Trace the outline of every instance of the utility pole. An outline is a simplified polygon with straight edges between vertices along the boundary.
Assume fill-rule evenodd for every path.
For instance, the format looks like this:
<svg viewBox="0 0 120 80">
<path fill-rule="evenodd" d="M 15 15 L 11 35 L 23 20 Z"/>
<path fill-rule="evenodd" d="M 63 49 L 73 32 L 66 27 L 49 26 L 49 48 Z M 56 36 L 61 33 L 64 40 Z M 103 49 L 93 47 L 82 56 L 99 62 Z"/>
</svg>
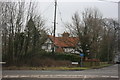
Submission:
<svg viewBox="0 0 120 80">
<path fill-rule="evenodd" d="M 119 26 L 117 28 L 117 48 L 118 60 L 120 63 L 120 2 L 118 2 L 118 22 Z"/>
<path fill-rule="evenodd" d="M 52 53 L 56 52 L 55 51 L 55 40 L 56 28 L 56 17 L 57 5 L 57 0 L 55 0 L 55 5 L 54 18 L 54 29 L 53 36 L 54 40 L 53 41 L 53 46 Z"/>
</svg>

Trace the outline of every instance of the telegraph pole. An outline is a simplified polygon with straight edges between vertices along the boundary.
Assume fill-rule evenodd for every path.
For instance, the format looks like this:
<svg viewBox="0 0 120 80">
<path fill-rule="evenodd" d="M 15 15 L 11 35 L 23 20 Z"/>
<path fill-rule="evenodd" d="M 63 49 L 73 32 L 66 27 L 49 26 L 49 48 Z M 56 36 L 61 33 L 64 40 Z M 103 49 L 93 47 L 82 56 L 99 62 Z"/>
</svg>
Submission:
<svg viewBox="0 0 120 80">
<path fill-rule="evenodd" d="M 57 5 L 57 0 L 55 0 L 55 5 L 54 18 L 54 27 L 53 38 L 54 38 L 53 43 L 53 47 L 52 51 L 54 54 L 55 50 L 55 40 L 56 28 L 56 17 Z"/>
<path fill-rule="evenodd" d="M 118 53 L 120 58 L 120 0 L 118 3 L 118 21 L 119 25 L 117 29 L 118 31 Z"/>
</svg>

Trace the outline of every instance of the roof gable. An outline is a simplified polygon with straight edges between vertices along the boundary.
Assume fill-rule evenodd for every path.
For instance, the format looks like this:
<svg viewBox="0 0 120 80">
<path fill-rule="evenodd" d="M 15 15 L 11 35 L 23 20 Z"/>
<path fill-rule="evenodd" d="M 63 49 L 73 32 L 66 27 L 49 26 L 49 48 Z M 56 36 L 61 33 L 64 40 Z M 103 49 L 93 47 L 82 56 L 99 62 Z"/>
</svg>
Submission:
<svg viewBox="0 0 120 80">
<path fill-rule="evenodd" d="M 49 35 L 48 37 L 53 41 L 51 42 L 53 42 L 55 38 L 55 46 L 62 47 L 74 47 L 78 44 L 79 40 L 79 38 L 77 37 L 57 37 L 53 38 L 55 37 Z"/>
</svg>

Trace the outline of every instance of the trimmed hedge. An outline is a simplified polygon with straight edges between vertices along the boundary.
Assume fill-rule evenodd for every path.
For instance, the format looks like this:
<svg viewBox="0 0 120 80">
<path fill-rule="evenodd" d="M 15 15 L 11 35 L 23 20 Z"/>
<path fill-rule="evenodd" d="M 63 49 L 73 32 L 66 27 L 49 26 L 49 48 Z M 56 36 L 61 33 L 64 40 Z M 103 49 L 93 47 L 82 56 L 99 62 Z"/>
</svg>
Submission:
<svg viewBox="0 0 120 80">
<path fill-rule="evenodd" d="M 43 59 L 48 58 L 56 60 L 64 60 L 71 61 L 75 61 L 79 62 L 80 61 L 80 57 L 79 56 L 75 54 L 65 53 L 54 53 L 54 54 L 50 52 L 42 52 L 36 55 L 36 57 Z"/>
<path fill-rule="evenodd" d="M 18 59 L 16 63 L 14 60 L 14 64 L 10 65 L 7 64 L 7 63 L 4 65 L 2 66 L 35 66 L 33 67 L 39 66 L 43 66 L 41 67 L 46 66 L 70 66 L 72 61 L 77 62 L 81 61 L 80 60 L 80 59 L 79 55 L 67 53 L 54 53 L 54 54 L 50 52 L 46 52 L 42 50 L 43 51 L 41 51 L 34 53 L 30 53 L 25 55 L 20 59 Z"/>
</svg>

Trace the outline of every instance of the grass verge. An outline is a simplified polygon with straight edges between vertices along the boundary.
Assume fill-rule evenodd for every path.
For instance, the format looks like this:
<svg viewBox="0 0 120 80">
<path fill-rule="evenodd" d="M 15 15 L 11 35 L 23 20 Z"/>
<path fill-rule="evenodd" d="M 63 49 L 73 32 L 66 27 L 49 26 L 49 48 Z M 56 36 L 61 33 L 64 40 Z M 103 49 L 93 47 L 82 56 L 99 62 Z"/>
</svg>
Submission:
<svg viewBox="0 0 120 80">
<path fill-rule="evenodd" d="M 83 67 L 20 67 L 13 66 L 9 67 L 3 67 L 3 70 L 84 70 L 89 69 L 91 68 Z"/>
<path fill-rule="evenodd" d="M 105 65 L 95 66 L 91 67 L 91 69 L 97 69 L 110 66 L 114 64 L 103 64 Z"/>
<path fill-rule="evenodd" d="M 112 64 L 105 64 L 103 65 L 98 66 L 86 67 L 18 67 L 14 66 L 8 67 L 3 67 L 3 70 L 76 70 L 77 71 L 91 69 L 97 69 L 109 66 L 114 65 Z"/>
</svg>

